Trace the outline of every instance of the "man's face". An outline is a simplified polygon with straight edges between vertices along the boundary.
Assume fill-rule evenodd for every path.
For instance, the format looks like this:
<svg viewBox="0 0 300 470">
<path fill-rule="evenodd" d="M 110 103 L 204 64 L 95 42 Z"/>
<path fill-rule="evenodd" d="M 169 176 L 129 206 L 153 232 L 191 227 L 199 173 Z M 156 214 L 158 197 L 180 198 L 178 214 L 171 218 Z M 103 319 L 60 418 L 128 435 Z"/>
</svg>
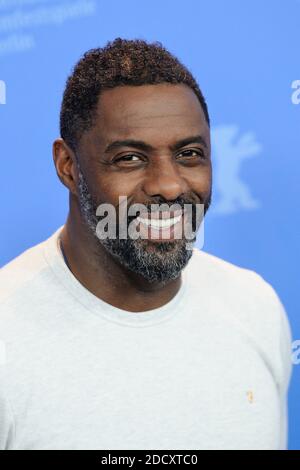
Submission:
<svg viewBox="0 0 300 470">
<path fill-rule="evenodd" d="M 137 225 L 144 237 L 135 239 L 130 238 L 120 239 L 117 219 L 117 237 L 101 239 L 96 235 L 96 226 L 100 219 L 95 215 L 98 206 L 104 203 L 114 206 L 118 217 L 120 196 L 126 196 L 128 208 L 134 204 L 141 203 L 151 212 L 152 204 L 164 204 L 164 210 L 160 217 L 171 219 L 175 213 L 166 211 L 166 207 L 176 204 L 183 209 L 185 205 L 192 205 L 201 204 L 205 214 L 211 201 L 212 172 L 210 154 L 210 132 L 200 104 L 197 97 L 191 89 L 184 85 L 158 84 L 160 85 L 123 86 L 104 91 L 99 98 L 96 124 L 92 129 L 84 134 L 81 139 L 77 155 L 79 161 L 78 202 L 84 223 L 97 237 L 99 243 L 121 264 L 137 274 L 141 275 L 150 282 L 165 282 L 177 278 L 192 256 L 192 251 L 182 230 L 182 238 L 161 238 L 155 229 L 144 223 Z M 189 222 L 185 213 L 177 225 L 190 222 L 195 229 L 195 210 Z M 141 220 L 128 216 L 126 224 Z M 141 219 L 150 218 L 149 214 L 141 213 Z"/>
</svg>

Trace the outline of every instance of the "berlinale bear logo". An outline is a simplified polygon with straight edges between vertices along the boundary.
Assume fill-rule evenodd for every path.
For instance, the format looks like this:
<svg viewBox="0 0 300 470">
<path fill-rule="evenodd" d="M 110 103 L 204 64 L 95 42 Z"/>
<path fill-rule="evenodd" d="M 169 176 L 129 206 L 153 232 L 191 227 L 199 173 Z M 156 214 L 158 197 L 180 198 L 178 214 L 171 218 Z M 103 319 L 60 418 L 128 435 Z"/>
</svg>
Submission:
<svg viewBox="0 0 300 470">
<path fill-rule="evenodd" d="M 260 203 L 251 193 L 251 191 L 247 184 L 242 178 L 240 174 L 241 165 L 244 160 L 254 157 L 261 152 L 262 148 L 261 144 L 257 142 L 254 133 L 249 132 L 239 135 L 239 129 L 237 125 L 221 125 L 212 129 L 212 146 L 213 150 L 212 161 L 215 162 L 214 177 L 214 186 L 217 192 L 218 198 L 212 212 L 219 214 L 227 214 L 236 212 L 240 210 L 248 210 L 260 208 Z"/>
</svg>

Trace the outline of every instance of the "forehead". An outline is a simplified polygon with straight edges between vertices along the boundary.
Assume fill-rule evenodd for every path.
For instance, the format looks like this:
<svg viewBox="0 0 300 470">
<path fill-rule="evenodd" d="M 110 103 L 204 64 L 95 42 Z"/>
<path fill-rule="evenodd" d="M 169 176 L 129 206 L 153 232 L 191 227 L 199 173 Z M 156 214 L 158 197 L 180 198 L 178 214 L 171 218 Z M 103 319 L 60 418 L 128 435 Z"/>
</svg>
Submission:
<svg viewBox="0 0 300 470">
<path fill-rule="evenodd" d="M 97 109 L 97 117 L 93 131 L 94 136 L 107 140 L 121 137 L 125 138 L 132 137 L 148 139 L 159 138 L 163 133 L 164 139 L 168 133 L 172 137 L 183 137 L 187 134 L 199 132 L 207 136 L 209 131 L 201 105 L 193 90 L 182 84 L 164 84 L 154 85 L 130 86 L 121 86 L 102 92 L 99 99 Z"/>
</svg>

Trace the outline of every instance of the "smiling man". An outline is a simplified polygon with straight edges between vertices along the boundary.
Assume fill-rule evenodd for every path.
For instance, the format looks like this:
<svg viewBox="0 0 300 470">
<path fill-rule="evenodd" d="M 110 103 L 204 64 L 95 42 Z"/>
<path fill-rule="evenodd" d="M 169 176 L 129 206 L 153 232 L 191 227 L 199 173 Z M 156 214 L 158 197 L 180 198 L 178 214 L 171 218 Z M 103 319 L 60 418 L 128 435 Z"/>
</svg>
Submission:
<svg viewBox="0 0 300 470">
<path fill-rule="evenodd" d="M 291 372 L 290 349 L 291 331 L 284 307 L 271 285 L 255 272 L 232 264 L 196 248 L 196 236 L 211 202 L 212 176 L 209 115 L 204 97 L 190 71 L 159 43 L 118 38 L 104 47 L 88 51 L 76 65 L 66 84 L 60 115 L 60 136 L 52 146 L 57 176 L 69 191 L 69 212 L 66 223 L 46 240 L 26 251 L 2 268 L 0 275 L 0 337 L 3 351 L 0 372 L 0 449 L 285 449 L 287 445 L 287 394 Z"/>
</svg>

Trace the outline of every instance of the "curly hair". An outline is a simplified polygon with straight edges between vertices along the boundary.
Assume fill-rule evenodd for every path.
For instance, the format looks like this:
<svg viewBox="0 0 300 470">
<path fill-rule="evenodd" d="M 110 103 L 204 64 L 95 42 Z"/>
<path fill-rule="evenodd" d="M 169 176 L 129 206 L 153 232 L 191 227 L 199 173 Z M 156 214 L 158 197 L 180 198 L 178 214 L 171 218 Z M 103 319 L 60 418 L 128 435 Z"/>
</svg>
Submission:
<svg viewBox="0 0 300 470">
<path fill-rule="evenodd" d="M 60 135 L 75 153 L 79 142 L 83 134 L 94 126 L 98 99 L 102 91 L 119 86 L 130 85 L 136 86 L 158 84 L 167 82 L 174 84 L 185 84 L 193 90 L 200 101 L 208 126 L 211 126 L 206 102 L 198 85 L 191 73 L 177 58 L 164 48 L 160 42 L 148 43 L 143 39 L 128 40 L 117 37 L 114 41 L 110 41 L 102 48 L 91 49 L 85 53 L 74 67 L 71 74 L 67 80 L 62 102 L 60 114 Z"/>
</svg>

